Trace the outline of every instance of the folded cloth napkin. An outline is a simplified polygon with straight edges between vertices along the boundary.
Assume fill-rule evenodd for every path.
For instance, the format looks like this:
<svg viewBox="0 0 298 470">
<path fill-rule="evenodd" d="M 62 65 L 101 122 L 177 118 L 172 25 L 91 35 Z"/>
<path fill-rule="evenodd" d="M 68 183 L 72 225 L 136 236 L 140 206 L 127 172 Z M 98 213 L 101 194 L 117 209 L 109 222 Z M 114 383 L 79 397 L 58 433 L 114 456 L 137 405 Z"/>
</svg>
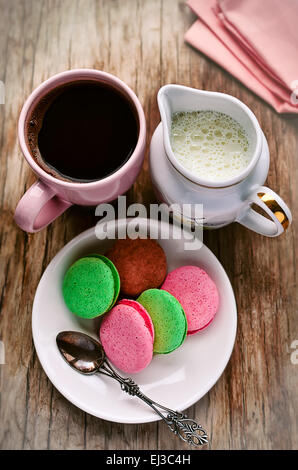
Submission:
<svg viewBox="0 0 298 470">
<path fill-rule="evenodd" d="M 185 40 L 218 63 L 258 95 L 269 103 L 278 113 L 298 113 L 298 29 L 297 25 L 298 11 L 298 0 L 187 0 L 188 6 L 197 14 L 199 18 L 186 33 Z"/>
</svg>

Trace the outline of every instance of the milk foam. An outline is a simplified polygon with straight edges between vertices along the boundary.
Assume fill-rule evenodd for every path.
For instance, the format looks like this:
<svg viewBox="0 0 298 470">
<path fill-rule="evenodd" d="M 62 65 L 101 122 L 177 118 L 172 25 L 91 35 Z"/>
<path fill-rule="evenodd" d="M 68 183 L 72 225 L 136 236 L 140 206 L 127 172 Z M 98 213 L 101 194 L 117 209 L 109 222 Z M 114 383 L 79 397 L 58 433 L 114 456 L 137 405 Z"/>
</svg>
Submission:
<svg viewBox="0 0 298 470">
<path fill-rule="evenodd" d="M 184 112 L 174 113 L 172 117 L 171 140 L 171 144 L 173 152 L 179 163 L 195 175 L 208 180 L 217 181 L 222 181 L 233 177 L 240 173 L 246 168 L 250 161 L 252 156 L 252 149 L 245 129 L 235 120 L 231 117 L 223 113 L 215 111 L 196 111 L 194 112 Z"/>
</svg>

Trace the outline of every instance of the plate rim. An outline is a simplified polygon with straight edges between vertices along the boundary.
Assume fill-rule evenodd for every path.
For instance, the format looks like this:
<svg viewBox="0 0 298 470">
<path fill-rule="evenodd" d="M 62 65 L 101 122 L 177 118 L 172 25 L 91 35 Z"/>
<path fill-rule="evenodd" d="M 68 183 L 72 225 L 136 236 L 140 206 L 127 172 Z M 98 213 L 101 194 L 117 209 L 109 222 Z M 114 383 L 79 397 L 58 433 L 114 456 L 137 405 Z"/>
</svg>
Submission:
<svg viewBox="0 0 298 470">
<path fill-rule="evenodd" d="M 141 424 L 160 421 L 161 419 L 156 413 L 144 420 L 144 418 L 135 418 L 117 419 L 117 417 L 112 417 L 104 412 L 96 413 L 90 408 L 80 403 L 66 390 L 57 383 L 48 369 L 46 361 L 42 360 L 42 349 L 39 345 L 36 339 L 37 335 L 36 316 L 37 304 L 40 294 L 40 285 L 49 267 L 56 263 L 58 257 L 64 256 L 64 252 L 68 252 L 76 243 L 80 242 L 96 233 L 96 225 L 77 235 L 61 248 L 54 256 L 46 267 L 40 279 L 36 289 L 32 306 L 32 336 L 35 349 L 38 359 L 43 370 L 53 386 L 57 389 L 59 393 L 71 403 L 83 411 L 91 415 L 104 420 L 124 424 Z M 208 382 L 200 393 L 194 393 L 190 399 L 183 405 L 183 411 L 196 403 L 208 393 L 214 386 L 220 378 L 225 370 L 230 359 L 234 348 L 236 337 L 238 320 L 237 317 L 237 305 L 232 284 L 224 268 L 221 263 L 212 251 L 203 243 L 200 249 L 205 249 L 209 256 L 218 263 L 219 268 L 222 272 L 226 280 L 232 294 L 233 308 L 233 317 L 234 321 L 233 330 L 231 334 L 231 343 L 226 355 L 221 372 L 214 378 Z M 136 218 L 122 218 L 108 221 L 107 224 L 112 223 L 118 224 L 123 223 L 127 224 L 127 222 Z M 146 221 L 146 223 L 156 222 L 160 225 L 166 222 L 160 221 L 156 221 L 153 219 L 136 217 L 139 221 Z"/>
</svg>

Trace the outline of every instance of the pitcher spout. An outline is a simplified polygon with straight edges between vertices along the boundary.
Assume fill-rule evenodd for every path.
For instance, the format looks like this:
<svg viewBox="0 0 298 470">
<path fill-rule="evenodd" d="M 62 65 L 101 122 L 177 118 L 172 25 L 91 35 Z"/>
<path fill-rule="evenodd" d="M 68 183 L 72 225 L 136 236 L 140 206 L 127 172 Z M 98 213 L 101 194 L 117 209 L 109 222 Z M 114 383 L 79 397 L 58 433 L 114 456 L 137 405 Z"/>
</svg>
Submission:
<svg viewBox="0 0 298 470">
<path fill-rule="evenodd" d="M 197 95 L 202 93 L 202 91 L 190 88 L 185 86 L 173 84 L 169 84 L 164 86 L 159 90 L 157 98 L 160 113 L 163 126 L 165 132 L 169 133 L 171 128 L 172 115 L 177 112 L 188 111 L 198 108 L 198 103 L 196 103 L 195 108 L 193 106 L 194 94 Z"/>
<path fill-rule="evenodd" d="M 163 127 L 163 139 L 167 155 L 172 154 L 172 151 L 170 141 L 172 118 L 173 114 L 179 112 L 185 112 L 204 108 L 208 103 L 204 104 L 211 92 L 203 91 L 180 85 L 173 84 L 169 84 L 162 87 L 158 92 L 157 99 Z M 203 95 L 207 95 L 205 101 Z"/>
</svg>

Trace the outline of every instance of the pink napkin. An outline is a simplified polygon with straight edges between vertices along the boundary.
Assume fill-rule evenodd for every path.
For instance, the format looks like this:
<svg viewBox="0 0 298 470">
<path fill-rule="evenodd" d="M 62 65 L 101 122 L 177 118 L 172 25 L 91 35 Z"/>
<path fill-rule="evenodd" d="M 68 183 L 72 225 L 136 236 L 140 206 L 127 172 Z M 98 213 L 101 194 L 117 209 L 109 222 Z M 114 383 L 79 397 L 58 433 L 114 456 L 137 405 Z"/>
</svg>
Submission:
<svg viewBox="0 0 298 470">
<path fill-rule="evenodd" d="M 185 40 L 218 63 L 258 95 L 269 103 L 278 113 L 298 113 L 298 29 L 297 25 L 298 11 L 298 0 L 188 0 L 187 4 L 197 14 L 199 18 L 186 33 Z"/>
</svg>

